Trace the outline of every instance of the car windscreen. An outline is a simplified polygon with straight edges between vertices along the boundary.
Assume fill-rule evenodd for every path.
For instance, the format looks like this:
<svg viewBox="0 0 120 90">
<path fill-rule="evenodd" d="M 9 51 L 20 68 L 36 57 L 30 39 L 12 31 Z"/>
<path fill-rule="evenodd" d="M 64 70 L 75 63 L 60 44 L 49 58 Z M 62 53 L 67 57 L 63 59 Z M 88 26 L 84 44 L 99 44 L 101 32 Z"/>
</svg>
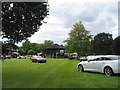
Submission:
<svg viewBox="0 0 120 90">
<path fill-rule="evenodd" d="M 94 56 L 87 56 L 86 59 L 94 59 L 96 57 Z"/>
<path fill-rule="evenodd" d="M 35 56 L 32 58 L 43 58 L 40 56 Z"/>
</svg>

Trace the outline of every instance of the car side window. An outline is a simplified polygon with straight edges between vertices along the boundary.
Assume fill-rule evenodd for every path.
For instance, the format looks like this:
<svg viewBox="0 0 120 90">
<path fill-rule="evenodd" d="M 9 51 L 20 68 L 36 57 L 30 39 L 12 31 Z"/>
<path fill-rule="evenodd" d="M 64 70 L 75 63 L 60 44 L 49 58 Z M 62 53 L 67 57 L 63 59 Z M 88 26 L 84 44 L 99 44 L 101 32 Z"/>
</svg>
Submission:
<svg viewBox="0 0 120 90">
<path fill-rule="evenodd" d="M 112 60 L 109 58 L 105 57 L 104 60 Z"/>
<path fill-rule="evenodd" d="M 104 59 L 104 57 L 102 57 L 101 56 L 100 61 L 103 61 Z"/>
<path fill-rule="evenodd" d="M 109 57 L 102 57 L 101 56 L 100 61 L 111 60 Z"/>
<path fill-rule="evenodd" d="M 99 61 L 101 59 L 99 58 L 95 58 L 94 61 Z"/>
<path fill-rule="evenodd" d="M 104 59 L 104 57 L 99 57 L 94 60 L 96 61 L 103 61 Z"/>
</svg>

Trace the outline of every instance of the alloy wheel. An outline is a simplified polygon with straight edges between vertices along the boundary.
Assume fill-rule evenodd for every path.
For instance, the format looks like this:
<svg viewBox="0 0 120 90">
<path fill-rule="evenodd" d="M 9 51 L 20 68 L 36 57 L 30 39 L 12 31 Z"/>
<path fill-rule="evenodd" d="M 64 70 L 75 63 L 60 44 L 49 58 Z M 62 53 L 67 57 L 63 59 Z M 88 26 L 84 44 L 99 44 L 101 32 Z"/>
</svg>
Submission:
<svg viewBox="0 0 120 90">
<path fill-rule="evenodd" d="M 83 66 L 81 65 L 78 66 L 78 71 L 81 72 L 83 72 Z"/>
<path fill-rule="evenodd" d="M 113 74 L 113 72 L 111 68 L 110 67 L 106 67 L 104 71 L 105 75 L 110 76 L 114 75 Z"/>
</svg>

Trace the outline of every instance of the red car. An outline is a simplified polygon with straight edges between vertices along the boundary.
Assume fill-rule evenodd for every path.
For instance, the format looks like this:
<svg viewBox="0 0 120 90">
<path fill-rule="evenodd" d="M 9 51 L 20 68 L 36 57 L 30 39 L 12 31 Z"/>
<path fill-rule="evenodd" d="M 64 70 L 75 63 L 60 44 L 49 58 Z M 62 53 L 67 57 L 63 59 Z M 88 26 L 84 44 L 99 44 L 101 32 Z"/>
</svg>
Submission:
<svg viewBox="0 0 120 90">
<path fill-rule="evenodd" d="M 41 63 L 39 62 L 46 63 L 46 59 L 41 56 L 34 56 L 30 58 L 32 62 L 36 62 Z"/>
</svg>

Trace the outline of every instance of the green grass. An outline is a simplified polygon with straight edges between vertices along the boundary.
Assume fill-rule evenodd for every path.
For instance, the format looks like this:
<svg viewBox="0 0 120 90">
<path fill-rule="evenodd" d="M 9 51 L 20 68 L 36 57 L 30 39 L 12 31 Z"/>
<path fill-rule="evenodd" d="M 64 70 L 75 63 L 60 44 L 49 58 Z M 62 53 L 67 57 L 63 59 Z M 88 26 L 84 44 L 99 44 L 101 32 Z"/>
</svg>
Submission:
<svg viewBox="0 0 120 90">
<path fill-rule="evenodd" d="M 78 62 L 80 61 L 76 60 L 60 59 L 47 59 L 47 63 L 33 63 L 28 59 L 12 59 L 8 60 L 8 59 L 2 62 L 2 71 L 3 77 L 2 82 L 3 88 L 117 88 L 118 86 L 118 76 L 115 76 L 109 77 L 102 74 L 93 73 L 83 72 L 82 73 L 78 72 L 76 67 Z"/>
</svg>

